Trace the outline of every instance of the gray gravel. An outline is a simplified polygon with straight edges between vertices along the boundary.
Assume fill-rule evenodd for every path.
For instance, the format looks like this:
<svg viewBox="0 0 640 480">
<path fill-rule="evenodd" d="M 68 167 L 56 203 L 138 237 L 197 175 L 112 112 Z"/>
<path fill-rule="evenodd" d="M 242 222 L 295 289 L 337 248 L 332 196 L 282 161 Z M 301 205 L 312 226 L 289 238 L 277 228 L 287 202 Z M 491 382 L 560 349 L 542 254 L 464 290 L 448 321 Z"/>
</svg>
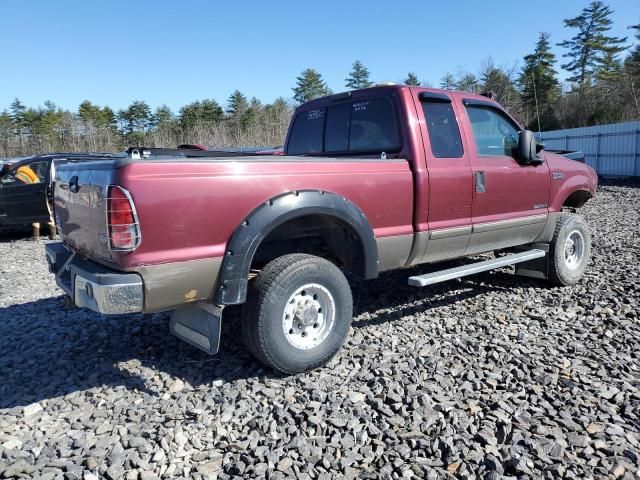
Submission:
<svg viewBox="0 0 640 480">
<path fill-rule="evenodd" d="M 603 183 L 597 198 L 583 210 L 593 230 L 593 259 L 586 278 L 574 288 L 549 288 L 539 281 L 514 277 L 507 269 L 419 290 L 406 286 L 407 271 L 387 273 L 374 282 L 354 282 L 356 321 L 344 349 L 325 369 L 284 379 L 262 368 L 238 342 L 238 309 L 226 312 L 221 354 L 210 358 L 169 335 L 167 315 L 104 317 L 86 311 L 66 310 L 42 255 L 45 241 L 7 240 L 0 242 L 0 478 L 147 479 L 162 477 L 209 478 L 449 478 L 637 478 L 640 454 L 640 230 L 640 182 Z"/>
</svg>

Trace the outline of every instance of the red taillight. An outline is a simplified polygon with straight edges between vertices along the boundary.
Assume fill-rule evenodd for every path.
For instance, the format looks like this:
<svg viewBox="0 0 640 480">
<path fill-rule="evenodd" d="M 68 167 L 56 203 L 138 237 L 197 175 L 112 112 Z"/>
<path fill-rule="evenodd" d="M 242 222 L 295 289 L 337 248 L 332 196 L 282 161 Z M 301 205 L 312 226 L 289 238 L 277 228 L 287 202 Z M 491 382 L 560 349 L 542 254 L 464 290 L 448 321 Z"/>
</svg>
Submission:
<svg viewBox="0 0 640 480">
<path fill-rule="evenodd" d="M 109 231 L 109 242 L 112 250 L 133 250 L 140 244 L 140 230 L 133 203 L 129 193 L 121 187 L 112 185 L 108 190 L 107 213 L 107 219 Z"/>
</svg>

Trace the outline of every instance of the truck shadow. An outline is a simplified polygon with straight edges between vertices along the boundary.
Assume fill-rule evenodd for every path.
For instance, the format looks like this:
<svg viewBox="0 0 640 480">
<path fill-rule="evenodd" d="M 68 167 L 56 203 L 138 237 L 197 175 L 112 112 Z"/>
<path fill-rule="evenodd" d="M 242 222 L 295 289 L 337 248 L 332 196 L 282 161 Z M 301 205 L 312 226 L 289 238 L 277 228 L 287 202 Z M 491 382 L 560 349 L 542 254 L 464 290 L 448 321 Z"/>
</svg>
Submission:
<svg viewBox="0 0 640 480">
<path fill-rule="evenodd" d="M 232 382 L 255 377 L 279 377 L 275 373 L 262 367 L 245 349 L 239 333 L 240 308 L 225 309 L 221 350 L 217 356 L 208 356 L 169 334 L 167 314 L 104 317 L 85 310 L 63 310 L 61 296 L 0 308 L 0 409 L 17 408 L 46 399 L 52 399 L 77 392 L 95 392 L 105 386 L 119 387 L 156 396 L 165 394 L 176 379 L 183 380 L 186 389 L 209 389 L 216 380 Z M 424 313 L 444 305 L 449 305 L 498 289 L 507 288 L 515 282 L 521 286 L 541 285 L 539 282 L 498 272 L 479 275 L 470 280 L 451 282 L 426 289 L 416 289 L 406 285 L 408 274 L 418 274 L 428 270 L 419 268 L 382 274 L 376 281 L 353 281 L 355 329 L 367 328 L 417 313 Z"/>
</svg>

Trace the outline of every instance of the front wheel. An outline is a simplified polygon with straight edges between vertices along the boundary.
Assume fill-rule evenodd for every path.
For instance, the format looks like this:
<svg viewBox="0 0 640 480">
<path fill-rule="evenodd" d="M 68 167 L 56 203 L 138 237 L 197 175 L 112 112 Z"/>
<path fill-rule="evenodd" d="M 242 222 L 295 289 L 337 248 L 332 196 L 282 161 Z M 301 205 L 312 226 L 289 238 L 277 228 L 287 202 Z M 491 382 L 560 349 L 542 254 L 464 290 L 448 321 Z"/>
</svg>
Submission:
<svg viewBox="0 0 640 480">
<path fill-rule="evenodd" d="M 341 348 L 348 334 L 352 319 L 352 298 L 349 285 L 343 273 L 332 263 L 322 258 L 305 254 L 291 254 L 277 258 L 265 266 L 251 286 L 243 312 L 243 334 L 250 351 L 267 366 L 287 374 L 302 372 L 316 368 L 328 362 Z"/>
<path fill-rule="evenodd" d="M 549 258 L 549 279 L 553 284 L 563 286 L 572 285 L 578 282 L 585 272 L 590 257 L 591 245 L 591 239 L 588 225 L 582 216 L 571 214 L 566 214 L 559 217 L 550 247 Z"/>
</svg>

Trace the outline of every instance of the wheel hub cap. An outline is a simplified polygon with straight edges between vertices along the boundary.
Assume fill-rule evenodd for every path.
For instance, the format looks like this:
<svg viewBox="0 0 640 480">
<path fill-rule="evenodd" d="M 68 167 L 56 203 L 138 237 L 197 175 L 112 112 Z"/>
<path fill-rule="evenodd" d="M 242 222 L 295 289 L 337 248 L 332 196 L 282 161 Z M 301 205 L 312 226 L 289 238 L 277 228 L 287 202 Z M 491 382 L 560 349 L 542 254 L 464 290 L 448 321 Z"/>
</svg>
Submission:
<svg viewBox="0 0 640 480">
<path fill-rule="evenodd" d="M 324 287 L 318 284 L 306 284 L 295 291 L 286 302 L 282 318 L 283 331 L 288 342 L 296 348 L 306 350 L 320 345 L 329 335 L 335 321 L 335 302 L 331 293 Z"/>
<path fill-rule="evenodd" d="M 584 246 L 585 244 L 583 235 L 578 230 L 574 230 L 569 235 L 565 243 L 564 252 L 565 265 L 571 270 L 574 270 L 581 266 L 584 254 Z"/>
</svg>

